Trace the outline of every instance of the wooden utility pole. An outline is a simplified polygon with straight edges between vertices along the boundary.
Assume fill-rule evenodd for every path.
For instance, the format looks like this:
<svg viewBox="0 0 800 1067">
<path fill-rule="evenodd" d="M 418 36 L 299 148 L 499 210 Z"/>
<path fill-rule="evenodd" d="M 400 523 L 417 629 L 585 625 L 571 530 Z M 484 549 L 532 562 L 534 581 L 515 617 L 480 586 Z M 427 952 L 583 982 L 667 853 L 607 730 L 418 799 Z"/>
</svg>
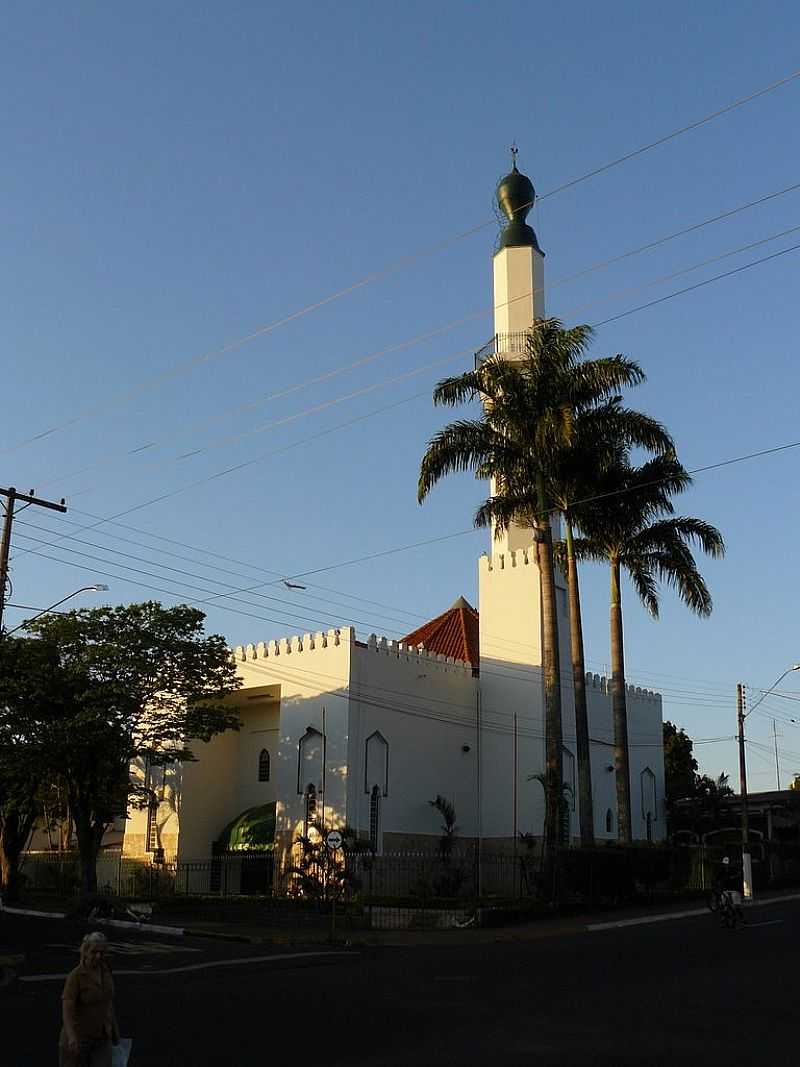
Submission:
<svg viewBox="0 0 800 1067">
<path fill-rule="evenodd" d="M 773 732 L 776 770 L 776 789 L 780 792 L 780 770 L 778 748 L 776 722 L 773 718 Z"/>
<path fill-rule="evenodd" d="M 34 505 L 65 513 L 67 509 L 63 499 L 58 503 L 45 500 L 35 497 L 33 489 L 29 494 L 19 494 L 14 487 L 6 488 L 0 488 L 0 496 L 6 497 L 2 537 L 0 544 L 0 637 L 3 632 L 3 618 L 9 574 L 8 566 L 11 543 L 12 528 L 16 505 L 18 501 L 24 502 L 25 506 Z"/>
<path fill-rule="evenodd" d="M 749 838 L 749 822 L 744 727 L 744 720 L 746 716 L 744 687 L 743 683 L 737 683 L 737 714 L 739 753 L 740 777 L 741 811 L 743 886 L 744 896 L 748 899 L 752 899 L 752 865 Z"/>
</svg>

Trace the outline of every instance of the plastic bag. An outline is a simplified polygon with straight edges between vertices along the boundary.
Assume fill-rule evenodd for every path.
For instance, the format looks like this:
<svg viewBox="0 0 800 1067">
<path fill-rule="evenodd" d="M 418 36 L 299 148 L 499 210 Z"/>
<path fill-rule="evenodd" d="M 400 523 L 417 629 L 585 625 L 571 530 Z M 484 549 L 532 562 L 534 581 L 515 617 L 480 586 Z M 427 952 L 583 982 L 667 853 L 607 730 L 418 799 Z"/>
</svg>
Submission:
<svg viewBox="0 0 800 1067">
<path fill-rule="evenodd" d="M 132 1045 L 132 1039 L 128 1038 L 121 1038 L 118 1044 L 112 1047 L 112 1067 L 127 1067 Z"/>
</svg>

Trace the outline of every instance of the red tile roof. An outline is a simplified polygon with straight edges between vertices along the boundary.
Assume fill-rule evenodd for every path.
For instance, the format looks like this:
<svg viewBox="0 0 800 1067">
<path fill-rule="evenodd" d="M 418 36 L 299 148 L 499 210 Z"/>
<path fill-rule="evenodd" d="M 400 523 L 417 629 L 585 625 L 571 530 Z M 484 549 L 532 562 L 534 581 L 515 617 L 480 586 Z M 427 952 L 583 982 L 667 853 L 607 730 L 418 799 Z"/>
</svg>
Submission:
<svg viewBox="0 0 800 1067">
<path fill-rule="evenodd" d="M 474 669 L 479 667 L 479 613 L 463 597 L 459 597 L 450 609 L 401 639 L 404 644 L 414 646 L 422 645 L 428 651 L 471 663 Z"/>
</svg>

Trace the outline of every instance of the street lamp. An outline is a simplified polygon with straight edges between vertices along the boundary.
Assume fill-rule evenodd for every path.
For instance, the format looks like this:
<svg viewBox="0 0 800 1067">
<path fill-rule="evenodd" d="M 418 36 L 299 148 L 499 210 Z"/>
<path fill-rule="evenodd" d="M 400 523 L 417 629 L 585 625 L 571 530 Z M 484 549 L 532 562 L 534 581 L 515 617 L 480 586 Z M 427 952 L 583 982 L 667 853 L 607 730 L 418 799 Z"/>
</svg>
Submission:
<svg viewBox="0 0 800 1067">
<path fill-rule="evenodd" d="M 764 691 L 756 702 L 745 714 L 745 718 L 755 710 L 760 704 L 780 683 L 789 673 L 800 670 L 800 664 L 795 664 L 786 669 L 776 681 L 772 685 L 768 690 Z"/>
<path fill-rule="evenodd" d="M 744 897 L 752 900 L 752 865 L 749 840 L 749 821 L 744 726 L 744 722 L 747 716 L 757 709 L 760 704 L 780 683 L 789 673 L 800 670 L 800 664 L 794 664 L 785 670 L 779 677 L 759 698 L 749 711 L 745 711 L 744 684 L 737 684 L 737 709 L 740 776 L 742 843 L 742 866 Z"/>
<path fill-rule="evenodd" d="M 0 636 L 9 636 L 23 627 L 28 623 L 53 610 L 70 599 L 85 591 L 108 591 L 109 586 L 102 583 L 85 586 L 74 591 L 48 607 L 38 612 L 30 618 L 24 620 L 15 627 Z"/>
</svg>

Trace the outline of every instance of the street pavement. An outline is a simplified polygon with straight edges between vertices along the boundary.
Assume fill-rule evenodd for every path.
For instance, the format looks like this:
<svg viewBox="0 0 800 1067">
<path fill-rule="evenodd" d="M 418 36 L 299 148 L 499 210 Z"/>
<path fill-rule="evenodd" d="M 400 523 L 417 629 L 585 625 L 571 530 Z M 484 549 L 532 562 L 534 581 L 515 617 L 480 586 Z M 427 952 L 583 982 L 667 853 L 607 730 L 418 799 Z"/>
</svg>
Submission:
<svg viewBox="0 0 800 1067">
<path fill-rule="evenodd" d="M 109 929 L 121 1030 L 135 1041 L 130 1067 L 244 1067 L 295 1060 L 364 1067 L 435 1065 L 585 1065 L 766 1064 L 796 1062 L 799 1039 L 796 975 L 800 924 L 800 901 L 785 901 L 749 911 L 745 930 L 724 930 L 711 914 L 659 923 L 560 934 L 534 940 L 510 940 L 499 930 L 497 942 L 460 940 L 437 945 L 341 947 L 330 955 L 325 946 L 235 944 Z M 31 1067 L 55 1063 L 62 979 L 25 981 L 0 996 L 0 1060 L 4 1067 Z M 26 978 L 67 972 L 85 927 L 72 922 L 14 918 L 0 914 L 0 945 L 27 950 Z"/>
</svg>

